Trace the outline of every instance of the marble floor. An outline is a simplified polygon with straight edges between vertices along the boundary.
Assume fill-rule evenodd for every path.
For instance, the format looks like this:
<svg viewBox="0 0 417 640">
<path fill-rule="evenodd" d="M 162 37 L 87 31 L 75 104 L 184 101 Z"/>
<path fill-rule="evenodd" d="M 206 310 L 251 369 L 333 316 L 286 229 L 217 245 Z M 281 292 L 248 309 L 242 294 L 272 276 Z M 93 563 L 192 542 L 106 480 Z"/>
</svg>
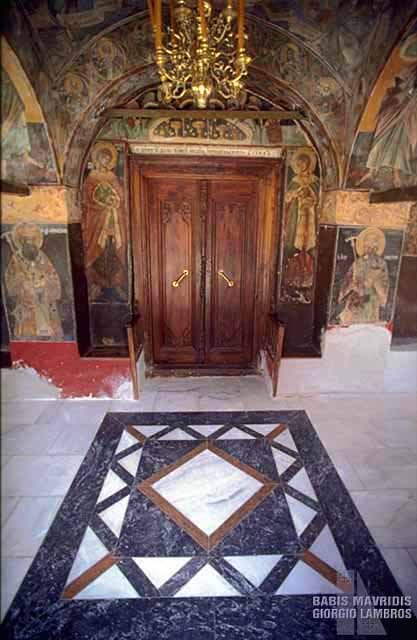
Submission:
<svg viewBox="0 0 417 640">
<path fill-rule="evenodd" d="M 15 372 L 7 372 L 3 379 L 1 460 L 2 466 L 2 616 L 7 609 L 55 516 L 106 412 L 262 411 L 305 410 L 374 539 L 404 594 L 412 596 L 415 612 L 417 599 L 417 441 L 416 398 L 407 394 L 378 394 L 286 396 L 274 400 L 269 397 L 261 378 L 215 379 L 150 379 L 139 402 L 120 400 L 59 400 L 50 389 L 26 384 L 24 396 Z M 277 438 L 272 455 L 280 473 L 286 473 L 297 453 L 284 431 L 267 440 L 271 433 L 265 425 L 232 426 L 222 433 L 223 424 L 205 425 L 207 433 L 198 425 L 172 430 L 154 439 L 156 460 L 163 456 L 166 468 L 173 448 L 184 447 L 181 464 L 162 475 L 156 466 L 135 495 L 137 500 L 154 500 L 157 494 L 159 511 L 169 519 L 174 513 L 183 529 L 187 531 L 190 545 L 224 546 L 220 565 L 198 564 L 198 558 L 193 558 L 192 579 L 184 582 L 180 590 L 180 597 L 223 594 L 232 596 L 245 585 L 258 588 L 278 563 L 281 555 L 296 552 L 294 528 L 307 527 L 316 498 L 302 467 L 293 469 L 287 479 L 287 525 L 279 546 L 258 550 L 256 567 L 247 549 L 238 555 L 224 544 L 224 524 L 237 518 L 246 504 L 263 498 L 262 492 L 275 491 L 273 472 L 257 471 L 253 473 L 235 462 L 238 457 L 234 448 L 224 449 L 227 441 L 244 448 L 260 442 L 256 434 L 269 444 Z M 169 591 L 173 576 L 185 577 L 193 551 L 170 553 L 163 563 L 161 550 L 155 550 L 153 559 L 144 551 L 140 536 L 129 534 L 128 528 L 135 528 L 134 516 L 129 518 L 128 498 L 130 478 L 135 475 L 142 449 L 141 439 L 151 437 L 152 425 L 124 432 L 124 440 L 119 442 L 117 473 L 109 471 L 98 499 L 98 517 L 119 539 L 119 543 L 134 559 L 134 568 L 148 588 Z M 78 599 L 100 597 L 108 587 L 105 580 L 81 585 L 77 578 L 105 557 L 106 547 L 93 528 L 87 530 L 67 580 L 68 597 Z M 324 561 L 343 576 L 345 569 L 326 527 L 322 527 L 311 553 L 320 557 L 323 548 L 328 555 Z M 183 491 L 202 468 L 207 469 L 206 492 L 190 495 Z M 293 571 L 281 593 L 297 593 L 297 582 L 308 583 L 309 566 L 304 562 L 304 574 L 298 576 Z M 120 573 L 111 583 L 114 590 L 132 588 L 111 561 L 104 575 Z M 225 565 L 236 581 L 223 579 Z M 214 592 L 202 594 L 201 588 L 209 583 Z M 208 446 L 207 439 L 213 433 L 218 436 Z M 192 445 L 194 454 L 189 460 L 186 455 Z M 214 499 L 225 495 L 232 498 L 226 501 Z M 219 478 L 216 486 L 212 486 L 211 477 Z"/>
</svg>

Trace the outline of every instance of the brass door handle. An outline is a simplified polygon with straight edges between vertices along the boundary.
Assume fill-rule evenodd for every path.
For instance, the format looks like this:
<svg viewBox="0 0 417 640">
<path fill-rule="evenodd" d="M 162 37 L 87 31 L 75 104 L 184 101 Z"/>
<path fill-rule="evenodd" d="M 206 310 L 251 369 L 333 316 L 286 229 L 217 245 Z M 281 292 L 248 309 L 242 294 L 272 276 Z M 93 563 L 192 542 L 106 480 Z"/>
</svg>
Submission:
<svg viewBox="0 0 417 640">
<path fill-rule="evenodd" d="M 222 269 L 220 270 L 218 270 L 218 275 L 224 279 L 229 287 L 234 287 L 234 281 L 227 276 Z"/>
<path fill-rule="evenodd" d="M 188 269 L 184 269 L 182 273 L 177 279 L 172 281 L 172 287 L 174 288 L 178 288 L 180 284 L 189 274 L 190 273 Z"/>
</svg>

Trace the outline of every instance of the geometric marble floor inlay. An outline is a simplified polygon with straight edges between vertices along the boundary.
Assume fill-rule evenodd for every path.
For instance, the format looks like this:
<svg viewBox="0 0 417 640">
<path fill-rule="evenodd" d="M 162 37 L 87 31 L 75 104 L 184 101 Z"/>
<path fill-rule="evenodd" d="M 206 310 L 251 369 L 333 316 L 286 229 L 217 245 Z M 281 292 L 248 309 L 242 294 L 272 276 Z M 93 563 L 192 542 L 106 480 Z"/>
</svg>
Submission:
<svg viewBox="0 0 417 640">
<path fill-rule="evenodd" d="M 402 595 L 304 411 L 268 412 L 163 413 L 108 413 L 3 623 L 4 637 L 19 640 L 108 640 L 166 640 L 212 640 L 302 638 L 332 639 L 338 636 L 337 620 L 315 617 L 312 596 L 353 598 L 358 577 L 370 595 Z M 387 637 L 406 637 L 415 620 L 379 621 L 378 632 Z"/>
</svg>

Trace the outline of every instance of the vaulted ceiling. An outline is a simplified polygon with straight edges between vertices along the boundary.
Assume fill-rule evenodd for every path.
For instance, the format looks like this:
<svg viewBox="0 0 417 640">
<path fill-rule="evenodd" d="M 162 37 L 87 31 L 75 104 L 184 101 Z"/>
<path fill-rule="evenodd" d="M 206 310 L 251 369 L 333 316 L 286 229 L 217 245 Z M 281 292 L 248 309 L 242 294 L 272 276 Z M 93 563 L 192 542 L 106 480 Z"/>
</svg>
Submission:
<svg viewBox="0 0 417 640">
<path fill-rule="evenodd" d="M 359 122 L 377 80 L 393 49 L 410 29 L 417 10 L 417 0 L 246 0 L 249 44 L 254 59 L 248 87 L 274 104 L 290 103 L 308 110 L 310 133 L 320 148 L 327 170 L 327 185 L 333 187 L 344 183 Z M 62 177 L 66 183 L 77 183 L 82 156 L 94 133 L 102 124 L 100 116 L 104 108 L 127 102 L 142 89 L 159 81 L 152 60 L 152 34 L 148 18 L 146 0 L 16 0 L 10 3 L 3 24 L 4 34 L 20 60 L 37 94 L 44 113 Z M 110 43 L 110 58 L 104 59 L 102 43 Z"/>
</svg>

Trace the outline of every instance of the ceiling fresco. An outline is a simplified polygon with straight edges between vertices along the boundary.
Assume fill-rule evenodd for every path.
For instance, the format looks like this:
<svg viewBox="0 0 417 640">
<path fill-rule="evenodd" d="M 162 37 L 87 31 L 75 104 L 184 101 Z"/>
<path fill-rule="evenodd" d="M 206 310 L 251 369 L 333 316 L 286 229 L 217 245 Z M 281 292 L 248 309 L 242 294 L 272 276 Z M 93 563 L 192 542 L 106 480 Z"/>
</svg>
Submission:
<svg viewBox="0 0 417 640">
<path fill-rule="evenodd" d="M 248 0 L 246 4 L 248 17 L 247 24 L 250 48 L 254 58 L 252 78 L 257 78 L 254 89 L 264 96 L 272 80 L 281 87 L 284 94 L 293 96 L 294 106 L 302 105 L 308 109 L 310 121 L 306 124 L 312 130 L 320 130 L 320 137 L 326 140 L 324 155 L 336 154 L 332 180 L 341 180 L 349 171 L 348 163 L 352 147 L 368 98 L 381 70 L 417 8 L 416 1 L 372 0 L 296 0 L 268 1 Z M 18 55 L 40 101 L 54 145 L 61 174 L 71 164 L 70 181 L 80 172 L 79 158 L 68 158 L 69 151 L 90 145 L 92 134 L 100 124 L 98 116 L 105 106 L 113 106 L 133 96 L 135 83 L 140 79 L 135 89 L 146 86 L 145 81 L 155 82 L 155 71 L 151 69 L 152 35 L 147 16 L 147 0 L 14 0 L 3 23 L 3 30 L 9 42 Z"/>
</svg>

